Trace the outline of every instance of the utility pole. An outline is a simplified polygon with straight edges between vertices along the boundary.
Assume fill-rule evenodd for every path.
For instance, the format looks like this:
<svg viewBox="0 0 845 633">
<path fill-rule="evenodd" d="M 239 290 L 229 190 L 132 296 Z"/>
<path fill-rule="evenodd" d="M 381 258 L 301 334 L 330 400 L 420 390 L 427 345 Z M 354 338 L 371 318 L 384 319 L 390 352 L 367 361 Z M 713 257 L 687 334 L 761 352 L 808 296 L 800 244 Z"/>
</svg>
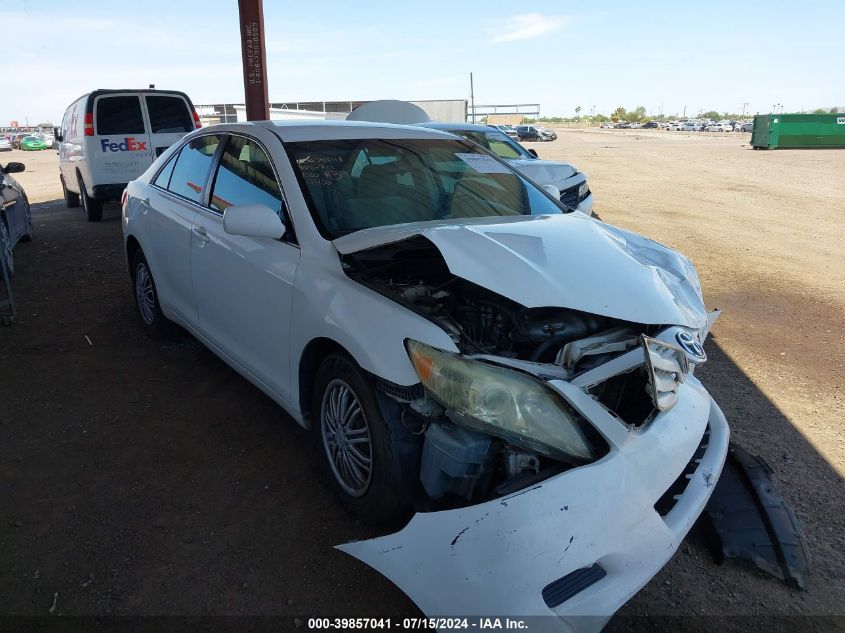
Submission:
<svg viewBox="0 0 845 633">
<path fill-rule="evenodd" d="M 746 109 L 749 104 L 749 102 L 744 102 L 740 105 L 742 105 L 742 115 L 744 118 L 746 111 Z"/>
<path fill-rule="evenodd" d="M 470 84 L 471 96 L 470 94 L 471 99 L 472 123 L 475 124 L 475 112 L 474 95 L 474 91 L 473 74 L 474 73 L 470 72 Z"/>
<path fill-rule="evenodd" d="M 246 116 L 248 121 L 269 120 L 269 105 L 266 62 L 265 33 L 263 10 L 263 0 L 238 0 L 242 54 Z"/>
</svg>

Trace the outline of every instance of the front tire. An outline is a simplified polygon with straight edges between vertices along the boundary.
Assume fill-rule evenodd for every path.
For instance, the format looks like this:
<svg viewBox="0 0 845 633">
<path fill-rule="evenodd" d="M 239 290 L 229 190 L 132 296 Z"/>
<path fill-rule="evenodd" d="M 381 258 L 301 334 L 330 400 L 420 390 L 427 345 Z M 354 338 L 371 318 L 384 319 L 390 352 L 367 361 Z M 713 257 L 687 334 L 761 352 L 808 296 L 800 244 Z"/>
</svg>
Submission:
<svg viewBox="0 0 845 633">
<path fill-rule="evenodd" d="M 86 214 L 86 217 L 89 222 L 99 222 L 102 218 L 102 208 L 103 204 L 101 200 L 98 200 L 89 196 L 86 189 L 84 182 L 80 175 L 78 180 L 80 192 L 79 196 L 81 199 L 83 208 Z"/>
<path fill-rule="evenodd" d="M 25 217 L 26 225 L 26 229 L 25 233 L 20 237 L 21 241 L 26 242 L 32 241 L 34 233 L 32 219 L 32 214 L 31 207 L 27 199 L 25 197 L 23 201 L 26 206 Z"/>
<path fill-rule="evenodd" d="M 62 187 L 66 207 L 71 208 L 78 208 L 80 205 L 80 198 L 79 194 L 74 193 L 68 190 L 63 175 L 60 175 L 60 180 Z"/>
<path fill-rule="evenodd" d="M 14 276 L 14 260 L 12 250 L 11 236 L 4 216 L 0 216 L 0 258 L 5 262 L 9 277 Z"/>
<path fill-rule="evenodd" d="M 133 293 L 137 310 L 143 326 L 149 336 L 155 339 L 167 338 L 172 332 L 172 324 L 163 314 L 161 310 L 156 287 L 151 271 L 142 251 L 138 250 L 133 259 L 132 270 Z"/>
<path fill-rule="evenodd" d="M 348 356 L 332 353 L 322 363 L 317 371 L 312 406 L 312 430 L 319 457 L 336 493 L 347 510 L 357 518 L 367 523 L 382 523 L 400 518 L 408 512 L 413 500 L 401 493 L 400 474 L 395 471 L 398 466 L 393 453 L 398 450 L 390 427 L 383 416 L 374 391 L 364 374 Z"/>
</svg>

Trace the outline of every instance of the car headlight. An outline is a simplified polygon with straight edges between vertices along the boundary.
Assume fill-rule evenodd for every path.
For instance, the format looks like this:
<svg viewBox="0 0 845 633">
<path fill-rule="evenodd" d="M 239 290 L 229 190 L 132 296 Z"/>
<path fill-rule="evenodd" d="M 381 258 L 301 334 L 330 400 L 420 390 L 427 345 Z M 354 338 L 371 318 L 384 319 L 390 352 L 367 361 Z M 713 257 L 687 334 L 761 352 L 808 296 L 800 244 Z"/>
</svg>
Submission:
<svg viewBox="0 0 845 633">
<path fill-rule="evenodd" d="M 520 372 L 466 359 L 456 354 L 436 349 L 416 341 L 408 340 L 407 347 L 410 358 L 422 383 L 429 393 L 445 407 L 458 414 L 452 419 L 483 432 L 503 438 L 513 443 L 551 457 L 573 457 L 583 460 L 594 458 L 595 453 L 575 420 L 575 414 L 560 396 L 533 378 Z"/>
<path fill-rule="evenodd" d="M 586 180 L 578 187 L 578 198 L 579 202 L 584 200 L 590 192 L 588 184 Z"/>
</svg>

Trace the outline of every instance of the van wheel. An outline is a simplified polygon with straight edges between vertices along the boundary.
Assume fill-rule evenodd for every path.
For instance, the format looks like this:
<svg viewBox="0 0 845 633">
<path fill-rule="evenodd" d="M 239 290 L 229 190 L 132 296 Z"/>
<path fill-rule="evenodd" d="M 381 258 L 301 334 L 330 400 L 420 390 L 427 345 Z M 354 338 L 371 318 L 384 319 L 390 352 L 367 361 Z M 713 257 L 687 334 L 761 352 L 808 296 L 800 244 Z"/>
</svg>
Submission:
<svg viewBox="0 0 845 633">
<path fill-rule="evenodd" d="M 316 452 L 325 472 L 346 509 L 357 518 L 367 523 L 381 523 L 399 518 L 407 513 L 411 500 L 404 497 L 400 492 L 394 457 L 394 437 L 379 408 L 374 390 L 354 361 L 345 355 L 332 354 L 323 361 L 316 374 L 312 404 L 312 429 Z"/>
<path fill-rule="evenodd" d="M 71 208 L 76 208 L 80 206 L 80 198 L 79 194 L 74 193 L 68 190 L 63 175 L 61 175 L 60 178 L 61 183 L 66 207 Z"/>
<path fill-rule="evenodd" d="M 99 222 L 102 218 L 102 210 L 103 202 L 99 200 L 90 197 L 87 193 L 84 182 L 80 176 L 78 180 L 80 192 L 79 196 L 81 199 L 83 208 L 86 214 L 87 220 L 90 222 Z"/>
<path fill-rule="evenodd" d="M 142 251 L 139 249 L 134 256 L 132 266 L 133 293 L 139 316 L 146 331 L 152 338 L 159 339 L 168 338 L 172 332 L 173 324 L 163 314 L 161 310 L 156 287 L 151 271 Z"/>
</svg>

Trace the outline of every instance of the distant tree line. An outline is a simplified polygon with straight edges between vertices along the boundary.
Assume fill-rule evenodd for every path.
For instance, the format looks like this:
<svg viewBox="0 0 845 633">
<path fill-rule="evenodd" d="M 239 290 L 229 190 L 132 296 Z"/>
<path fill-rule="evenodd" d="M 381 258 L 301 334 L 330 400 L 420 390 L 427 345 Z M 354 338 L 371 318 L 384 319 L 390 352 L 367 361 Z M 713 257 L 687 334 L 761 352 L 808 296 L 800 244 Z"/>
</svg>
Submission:
<svg viewBox="0 0 845 633">
<path fill-rule="evenodd" d="M 599 113 L 590 115 L 567 117 L 556 116 L 550 117 L 526 118 L 525 123 L 541 122 L 546 123 L 573 123 L 587 120 L 601 123 L 609 121 L 618 122 L 647 122 L 651 120 L 661 121 L 666 120 L 676 120 L 684 118 L 698 118 L 712 120 L 732 120 L 747 119 L 753 115 L 724 112 L 720 112 L 713 110 L 700 113 L 696 116 L 682 117 L 675 115 L 647 115 L 645 106 L 639 106 L 630 111 L 621 106 L 615 109 L 610 116 Z M 839 110 L 835 107 L 830 109 L 819 108 L 814 110 L 812 114 L 836 114 Z"/>
</svg>

